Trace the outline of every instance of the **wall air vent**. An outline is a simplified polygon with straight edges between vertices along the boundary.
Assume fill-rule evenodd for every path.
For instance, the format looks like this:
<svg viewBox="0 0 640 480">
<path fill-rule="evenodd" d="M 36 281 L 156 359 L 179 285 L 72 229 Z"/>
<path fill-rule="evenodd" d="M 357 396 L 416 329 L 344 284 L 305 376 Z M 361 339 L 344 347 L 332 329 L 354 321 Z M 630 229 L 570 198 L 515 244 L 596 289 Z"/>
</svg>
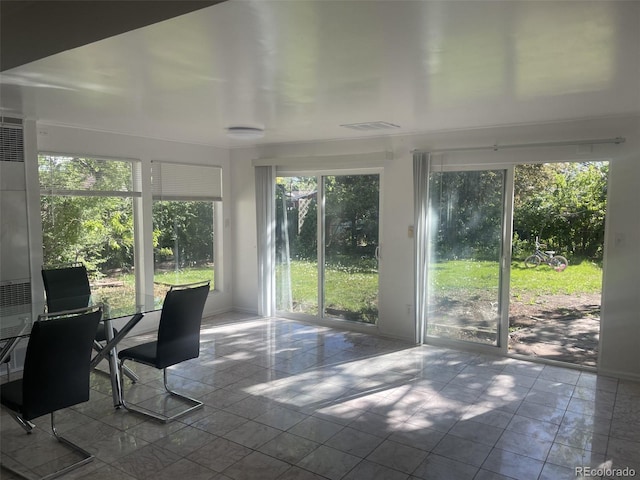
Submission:
<svg viewBox="0 0 640 480">
<path fill-rule="evenodd" d="M 22 120 L 8 117 L 0 117 L 0 161 L 13 162 L 24 162 L 24 150 L 23 131 Z"/>
<path fill-rule="evenodd" d="M 375 131 L 380 130 L 400 128 L 400 126 L 392 123 L 380 121 L 376 121 L 372 122 L 363 122 L 361 123 L 343 124 L 339 126 L 343 127 L 348 128 L 360 131 Z"/>
<path fill-rule="evenodd" d="M 0 308 L 4 309 L 10 307 L 29 304 L 31 303 L 31 285 L 30 281 L 23 281 L 19 282 L 4 282 L 0 283 Z"/>
</svg>

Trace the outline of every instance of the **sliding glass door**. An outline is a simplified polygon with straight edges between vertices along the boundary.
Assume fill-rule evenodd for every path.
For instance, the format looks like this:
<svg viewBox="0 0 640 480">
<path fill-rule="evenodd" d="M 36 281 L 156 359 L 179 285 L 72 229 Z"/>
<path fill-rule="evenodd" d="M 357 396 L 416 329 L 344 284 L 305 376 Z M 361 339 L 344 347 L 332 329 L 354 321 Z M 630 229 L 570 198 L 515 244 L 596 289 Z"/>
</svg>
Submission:
<svg viewBox="0 0 640 480">
<path fill-rule="evenodd" d="M 499 346 L 503 295 L 503 262 L 505 231 L 505 198 L 506 170 L 479 170 L 475 171 L 448 171 L 431 173 L 429 182 L 430 234 L 429 275 L 428 290 L 429 294 L 426 333 L 427 337 L 470 342 Z"/>
<path fill-rule="evenodd" d="M 276 184 L 276 209 L 277 225 L 276 256 L 276 309 L 281 312 L 335 318 L 375 324 L 378 316 L 379 197 L 381 177 L 377 174 L 331 175 L 299 177 L 278 177 Z"/>
<path fill-rule="evenodd" d="M 323 276 L 324 308 L 324 316 L 333 317 L 375 324 L 378 317 L 378 259 L 379 237 L 379 175 L 357 175 L 323 176 L 324 210 L 323 254 L 324 266 Z"/>
<path fill-rule="evenodd" d="M 316 177 L 278 177 L 276 183 L 276 307 L 279 312 L 317 315 L 319 302 L 318 287 L 318 224 L 317 220 L 318 206 L 318 182 Z"/>
</svg>

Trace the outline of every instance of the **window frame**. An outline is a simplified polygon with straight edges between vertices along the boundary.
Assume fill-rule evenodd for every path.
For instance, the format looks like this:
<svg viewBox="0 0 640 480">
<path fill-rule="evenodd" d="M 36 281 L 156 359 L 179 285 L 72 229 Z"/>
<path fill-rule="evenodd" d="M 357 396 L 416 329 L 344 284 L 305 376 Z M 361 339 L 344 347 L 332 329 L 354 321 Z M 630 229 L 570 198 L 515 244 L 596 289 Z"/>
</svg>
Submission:
<svg viewBox="0 0 640 480">
<path fill-rule="evenodd" d="M 221 246 L 220 231 L 219 212 L 221 212 L 221 206 L 222 200 L 210 200 L 206 199 L 192 200 L 157 198 L 152 198 L 152 233 L 155 229 L 155 218 L 153 214 L 153 208 L 156 202 L 179 202 L 183 203 L 190 202 L 212 203 L 212 233 L 213 239 L 212 250 L 212 260 L 213 265 L 212 270 L 213 281 L 211 287 L 211 291 L 215 291 L 219 290 L 220 280 L 218 272 L 218 259 L 222 257 L 218 253 Z M 156 281 L 156 263 L 155 259 L 156 251 L 156 247 L 152 245 L 153 257 L 153 283 L 154 287 L 162 283 Z"/>
<path fill-rule="evenodd" d="M 57 196 L 111 197 L 131 198 L 133 206 L 134 263 L 136 300 L 138 304 L 153 292 L 154 265 L 153 238 L 153 201 L 158 200 L 199 201 L 213 201 L 213 232 L 214 236 L 213 255 L 215 282 L 211 292 L 223 290 L 224 281 L 223 266 L 223 242 L 224 232 L 222 186 L 223 171 L 222 166 L 178 162 L 167 160 L 147 160 L 123 157 L 46 151 L 37 151 L 38 165 L 38 192 L 39 198 L 46 195 Z M 40 184 L 39 159 L 47 156 L 73 159 L 88 158 L 103 161 L 127 162 L 131 164 L 131 191 L 109 191 L 55 188 L 52 186 L 45 188 Z M 210 169 L 215 175 L 217 194 L 213 196 L 194 195 L 190 184 L 185 180 L 177 189 L 182 189 L 183 195 L 169 199 L 163 195 L 157 196 L 154 192 L 152 168 L 154 164 L 171 164 L 187 170 L 191 167 Z M 144 305 L 144 309 L 153 309 L 155 305 Z M 37 210 L 41 215 L 42 209 L 40 205 Z M 45 233 L 41 227 L 40 237 Z"/>
<path fill-rule="evenodd" d="M 144 290 L 140 287 L 142 283 L 142 273 L 138 267 L 141 260 L 140 255 L 141 239 L 138 234 L 140 230 L 138 226 L 142 204 L 143 193 L 142 188 L 142 176 L 141 161 L 137 159 L 86 154 L 75 154 L 45 151 L 37 152 L 39 198 L 48 196 L 57 197 L 129 198 L 132 202 L 133 242 L 133 263 L 136 303 L 140 305 Z M 40 174 L 40 161 L 42 157 L 50 157 L 67 158 L 72 162 L 80 158 L 84 158 L 107 162 L 120 162 L 130 164 L 131 180 L 131 190 L 101 190 L 47 187 L 42 185 Z M 41 224 L 40 233 L 42 239 L 44 236 L 44 229 Z M 39 210 L 40 216 L 42 213 L 42 203 L 40 203 Z"/>
</svg>

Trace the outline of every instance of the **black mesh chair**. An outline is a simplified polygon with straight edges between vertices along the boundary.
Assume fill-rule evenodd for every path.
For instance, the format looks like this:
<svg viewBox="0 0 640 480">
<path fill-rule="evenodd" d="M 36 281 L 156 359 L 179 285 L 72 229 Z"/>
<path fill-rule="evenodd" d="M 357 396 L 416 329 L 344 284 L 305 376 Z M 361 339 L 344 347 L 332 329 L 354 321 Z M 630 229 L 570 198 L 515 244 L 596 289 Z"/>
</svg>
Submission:
<svg viewBox="0 0 640 480">
<path fill-rule="evenodd" d="M 51 428 L 56 439 L 60 442 L 81 455 L 82 459 L 42 478 L 52 479 L 91 461 L 94 457 L 85 450 L 59 435 L 56 429 L 54 412 L 89 400 L 90 388 L 90 363 L 93 340 L 102 315 L 102 308 L 97 306 L 73 311 L 41 315 L 34 324 L 28 341 L 22 378 L 2 385 L 0 392 L 0 403 L 9 410 L 12 417 L 30 434 L 34 426 L 31 420 L 47 414 L 51 414 Z M 25 475 L 9 466 L 2 466 L 21 476 Z"/>
<path fill-rule="evenodd" d="M 42 275 L 46 296 L 47 309 L 49 313 L 83 308 L 89 305 L 91 295 L 91 291 L 86 267 L 82 264 L 76 264 L 60 268 L 50 269 L 42 269 Z"/>
<path fill-rule="evenodd" d="M 175 287 L 171 287 L 164 300 L 158 329 L 157 340 L 121 350 L 118 355 L 122 369 L 126 360 L 137 362 L 162 370 L 165 390 L 172 396 L 187 404 L 189 407 L 169 416 L 164 413 L 154 412 L 138 405 L 128 404 L 125 399 L 124 384 L 122 388 L 122 404 L 128 410 L 140 413 L 166 423 L 203 406 L 202 402 L 176 392 L 170 389 L 167 382 L 167 368 L 190 359 L 198 358 L 200 350 L 200 328 L 204 306 L 210 289 L 208 282 Z"/>
<path fill-rule="evenodd" d="M 51 313 L 70 310 L 87 307 L 90 303 L 91 291 L 86 267 L 80 263 L 58 268 L 41 270 L 46 296 L 47 311 Z M 97 352 L 101 351 L 107 338 L 105 326 L 101 323 L 96 334 L 94 348 Z M 139 378 L 129 369 L 125 369 L 124 373 L 135 383 Z M 113 328 L 113 335 L 117 335 L 117 330 Z"/>
</svg>

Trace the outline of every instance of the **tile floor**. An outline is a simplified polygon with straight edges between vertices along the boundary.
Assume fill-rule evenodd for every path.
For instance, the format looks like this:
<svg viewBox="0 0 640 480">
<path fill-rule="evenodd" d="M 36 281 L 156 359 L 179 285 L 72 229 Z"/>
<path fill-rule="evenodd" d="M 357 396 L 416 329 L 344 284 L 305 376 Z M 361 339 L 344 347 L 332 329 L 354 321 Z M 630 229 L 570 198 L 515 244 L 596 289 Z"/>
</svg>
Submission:
<svg viewBox="0 0 640 480">
<path fill-rule="evenodd" d="M 640 479 L 640 384 L 602 377 L 594 374 L 511 359 L 473 354 L 429 346 L 414 346 L 361 333 L 348 332 L 281 319 L 243 319 L 241 315 L 229 314 L 203 322 L 201 357 L 172 369 L 169 382 L 206 402 L 204 408 L 166 426 L 113 407 L 107 375 L 92 374 L 91 401 L 58 414 L 59 431 L 95 454 L 95 461 L 64 478 L 119 479 L 262 480 L 485 479 L 555 480 L 580 478 L 574 467 L 633 468 Z M 0 436 L 3 461 L 28 466 L 37 474 L 53 470 L 59 462 L 69 461 L 50 434 L 48 418 L 41 418 L 33 435 L 27 435 L 2 411 Z M 162 393 L 160 372 L 138 366 L 141 382 L 128 388 L 128 397 L 148 406 L 171 410 Z M 150 339 L 142 336 L 125 340 L 129 345 Z M 3 468 L 0 478 L 7 480 L 15 478 Z"/>
</svg>

